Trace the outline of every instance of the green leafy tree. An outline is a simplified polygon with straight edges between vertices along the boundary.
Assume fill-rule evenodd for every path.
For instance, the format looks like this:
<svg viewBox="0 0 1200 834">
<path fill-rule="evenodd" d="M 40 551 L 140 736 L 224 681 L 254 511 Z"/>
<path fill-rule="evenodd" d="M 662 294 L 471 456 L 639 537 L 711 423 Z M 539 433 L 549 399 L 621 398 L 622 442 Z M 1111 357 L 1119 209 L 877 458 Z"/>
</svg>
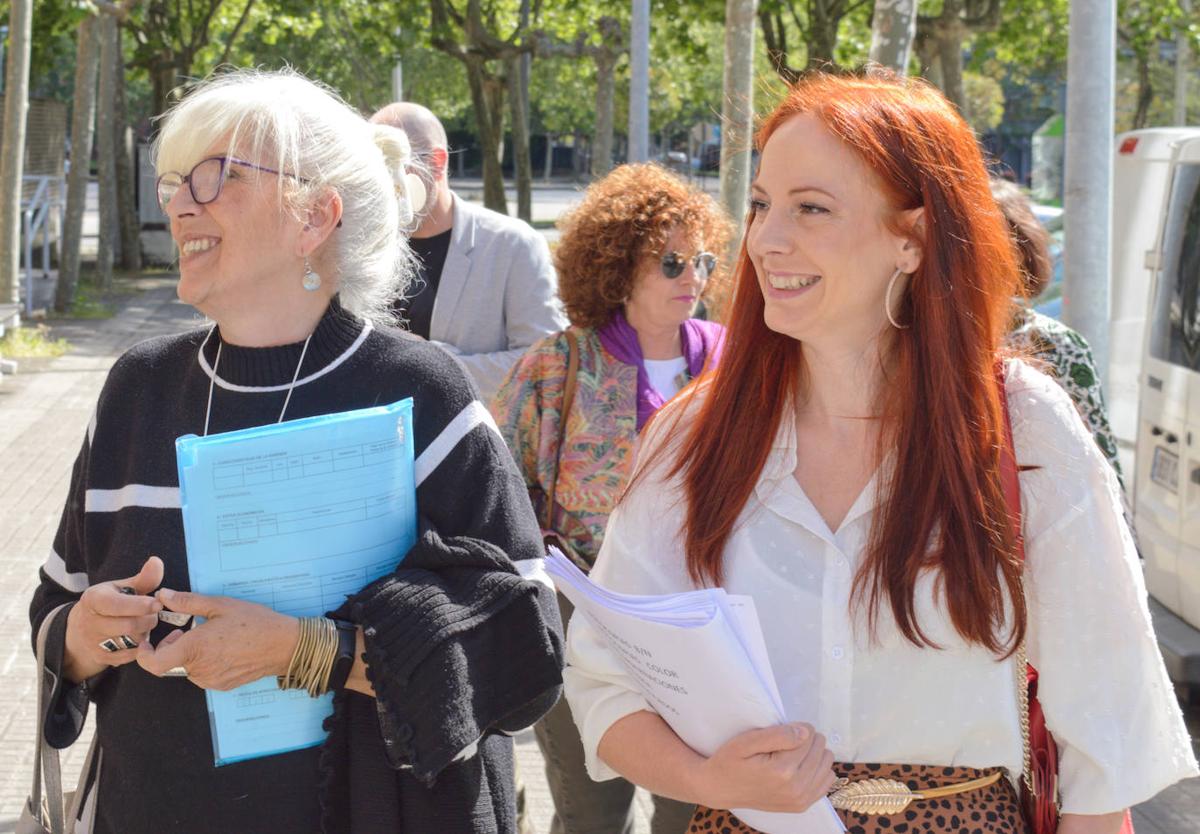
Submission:
<svg viewBox="0 0 1200 834">
<path fill-rule="evenodd" d="M 962 111 L 966 111 L 966 96 L 963 76 L 964 66 L 963 53 L 967 41 L 976 34 L 997 29 L 1001 24 L 1003 0 L 934 0 L 925 7 L 928 11 L 918 15 L 915 46 L 925 76 L 940 87 L 947 97 Z"/>
<path fill-rule="evenodd" d="M 1134 108 L 1129 127 L 1134 130 L 1149 125 L 1157 91 L 1167 84 L 1156 84 L 1156 67 L 1166 64 L 1162 57 L 1163 46 L 1169 44 L 1173 47 L 1177 32 L 1185 31 L 1195 44 L 1196 13 L 1187 13 L 1178 3 L 1159 0 L 1118 0 L 1117 31 L 1119 51 L 1132 58 L 1136 80 L 1134 87 Z"/>
<path fill-rule="evenodd" d="M 784 81 L 790 83 L 797 78 L 801 70 L 828 65 L 858 64 L 866 57 L 870 40 L 870 30 L 856 32 L 854 45 L 849 56 L 839 43 L 849 25 L 861 30 L 872 8 L 871 0 L 761 0 L 758 15 L 766 52 L 775 70 Z"/>
<path fill-rule="evenodd" d="M 226 0 L 149 0 L 134 6 L 125 24 L 134 39 L 135 46 L 129 62 L 131 66 L 147 74 L 152 84 L 152 115 L 163 114 L 169 105 L 172 92 L 192 76 L 197 55 L 212 42 L 214 20 Z M 237 31 L 224 36 L 229 47 L 236 41 Z M 251 4 L 255 0 L 243 0 Z"/>
<path fill-rule="evenodd" d="M 432 46 L 464 65 L 481 148 L 485 206 L 506 213 L 507 205 L 501 168 L 501 155 L 504 127 L 504 106 L 508 83 L 506 72 L 512 68 L 511 60 L 533 50 L 534 44 L 521 20 L 519 6 L 507 0 L 467 0 L 460 7 L 450 0 L 430 0 L 430 35 Z"/>
<path fill-rule="evenodd" d="M 1006 0 L 997 26 L 977 33 L 971 43 L 972 57 L 966 69 L 1019 85 L 1032 85 L 1042 90 L 1046 79 L 1060 79 L 1065 77 L 1068 22 L 1068 0 Z"/>
<path fill-rule="evenodd" d="M 207 72 L 223 64 L 274 69 L 287 65 L 336 89 L 349 103 L 366 112 L 390 100 L 392 69 L 397 58 L 416 48 L 418 18 L 402 16 L 395 6 L 369 3 L 364 0 L 319 0 L 315 3 L 296 0 L 231 0 L 215 17 L 215 30 L 237 34 L 231 42 L 219 37 L 202 50 L 196 60 L 197 70 Z"/>
<path fill-rule="evenodd" d="M 558 65 L 574 63 L 578 66 L 589 66 L 594 78 L 594 105 L 592 109 L 591 174 L 599 178 L 611 169 L 615 129 L 616 84 L 618 67 L 628 64 L 628 21 L 611 14 L 604 14 L 587 28 L 581 28 L 577 17 L 567 25 L 563 15 L 549 15 L 548 26 L 535 33 L 538 54 L 545 58 L 555 58 Z"/>
<path fill-rule="evenodd" d="M 963 113 L 964 118 L 978 134 L 984 134 L 992 131 L 1001 123 L 1005 110 L 1004 90 L 996 78 L 965 71 L 963 79 L 965 106 Z"/>
</svg>

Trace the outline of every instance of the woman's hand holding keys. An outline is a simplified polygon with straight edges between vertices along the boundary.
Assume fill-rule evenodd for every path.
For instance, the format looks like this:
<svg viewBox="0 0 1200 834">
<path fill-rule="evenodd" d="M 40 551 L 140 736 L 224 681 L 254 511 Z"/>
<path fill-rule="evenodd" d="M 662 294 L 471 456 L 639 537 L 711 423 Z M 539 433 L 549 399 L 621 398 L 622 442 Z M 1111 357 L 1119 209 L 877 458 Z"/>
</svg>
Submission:
<svg viewBox="0 0 1200 834">
<path fill-rule="evenodd" d="M 64 671 L 67 678 L 78 683 L 109 667 L 124 665 L 137 659 L 137 647 L 148 639 L 150 633 L 158 622 L 158 613 L 164 606 L 151 595 L 163 580 L 163 563 L 157 556 L 150 556 L 137 574 L 129 578 L 95 584 L 86 589 L 79 600 L 70 610 L 67 623 Z"/>
</svg>

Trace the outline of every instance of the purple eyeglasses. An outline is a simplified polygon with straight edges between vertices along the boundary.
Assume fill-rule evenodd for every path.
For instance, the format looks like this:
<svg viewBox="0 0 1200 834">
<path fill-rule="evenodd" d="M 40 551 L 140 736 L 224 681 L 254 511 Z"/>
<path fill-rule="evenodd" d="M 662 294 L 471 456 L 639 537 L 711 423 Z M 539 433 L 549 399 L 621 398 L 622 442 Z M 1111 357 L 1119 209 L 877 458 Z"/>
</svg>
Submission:
<svg viewBox="0 0 1200 834">
<path fill-rule="evenodd" d="M 233 164 L 281 176 L 287 176 L 304 183 L 306 179 L 230 156 L 214 156 L 202 160 L 195 165 L 188 174 L 182 175 L 176 172 L 167 172 L 159 176 L 156 183 L 157 196 L 161 207 L 165 213 L 170 201 L 186 182 L 194 203 L 201 205 L 212 203 L 220 195 L 229 165 Z"/>
</svg>

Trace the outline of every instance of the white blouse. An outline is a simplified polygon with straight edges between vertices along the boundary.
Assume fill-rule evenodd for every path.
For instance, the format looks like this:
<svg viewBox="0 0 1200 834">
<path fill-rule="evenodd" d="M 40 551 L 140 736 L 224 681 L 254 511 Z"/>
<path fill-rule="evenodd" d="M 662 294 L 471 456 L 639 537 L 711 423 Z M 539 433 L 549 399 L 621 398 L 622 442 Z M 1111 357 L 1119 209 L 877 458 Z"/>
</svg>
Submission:
<svg viewBox="0 0 1200 834">
<path fill-rule="evenodd" d="M 885 603 L 874 642 L 848 604 L 852 580 L 865 551 L 878 489 L 873 478 L 837 530 L 831 532 L 795 479 L 795 422 L 785 418 L 760 479 L 725 549 L 725 589 L 754 597 L 788 719 L 809 722 L 825 734 L 836 761 L 1007 768 L 1015 780 L 1023 761 L 1013 659 L 998 662 L 992 654 L 960 639 L 943 607 L 934 604 L 932 575 L 918 583 L 916 609 L 922 628 L 943 650 L 917 648 L 901 636 Z M 1135 548 L 1123 520 L 1116 479 L 1065 393 L 1053 381 L 1021 362 L 1008 363 L 1007 388 L 1018 463 L 1040 467 L 1020 474 L 1026 554 L 1025 580 L 1030 611 L 1026 650 L 1041 674 L 1039 695 L 1049 728 L 1060 747 L 1060 782 L 1063 813 L 1102 814 L 1132 806 L 1198 771 L 1184 722 L 1152 631 L 1144 583 Z M 617 591 L 650 594 L 691 590 L 679 536 L 684 513 L 677 482 L 665 483 L 658 468 L 646 474 L 611 516 L 592 580 Z M 595 755 L 601 737 L 618 718 L 650 707 L 586 617 L 575 617 L 568 634 L 566 693 L 582 735 L 590 774 L 600 780 L 618 775 Z M 663 441 L 651 428 L 642 457 Z"/>
</svg>

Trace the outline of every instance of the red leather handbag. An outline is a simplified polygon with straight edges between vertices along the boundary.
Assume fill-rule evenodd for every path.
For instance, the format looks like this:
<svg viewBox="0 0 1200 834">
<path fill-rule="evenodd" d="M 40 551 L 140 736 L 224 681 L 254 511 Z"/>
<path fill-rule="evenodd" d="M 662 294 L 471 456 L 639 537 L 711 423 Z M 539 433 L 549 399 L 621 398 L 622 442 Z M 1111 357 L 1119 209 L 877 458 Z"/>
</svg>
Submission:
<svg viewBox="0 0 1200 834">
<path fill-rule="evenodd" d="M 1025 663 L 1027 685 L 1020 694 L 1022 729 L 1025 751 L 1024 774 L 1021 786 L 1022 811 L 1032 834 L 1056 834 L 1060 817 L 1058 795 L 1058 749 L 1046 726 L 1043 710 L 1037 699 L 1038 671 L 1026 661 L 1024 643 L 1018 650 L 1018 663 Z M 1025 558 L 1018 472 L 1015 456 L 1002 365 L 998 370 L 1000 397 L 1004 418 L 1005 442 L 1001 451 L 1000 470 L 1002 486 L 1014 531 L 1018 556 L 1023 564 Z M 1134 834 L 1131 816 L 1127 810 L 1120 834 Z"/>
</svg>

